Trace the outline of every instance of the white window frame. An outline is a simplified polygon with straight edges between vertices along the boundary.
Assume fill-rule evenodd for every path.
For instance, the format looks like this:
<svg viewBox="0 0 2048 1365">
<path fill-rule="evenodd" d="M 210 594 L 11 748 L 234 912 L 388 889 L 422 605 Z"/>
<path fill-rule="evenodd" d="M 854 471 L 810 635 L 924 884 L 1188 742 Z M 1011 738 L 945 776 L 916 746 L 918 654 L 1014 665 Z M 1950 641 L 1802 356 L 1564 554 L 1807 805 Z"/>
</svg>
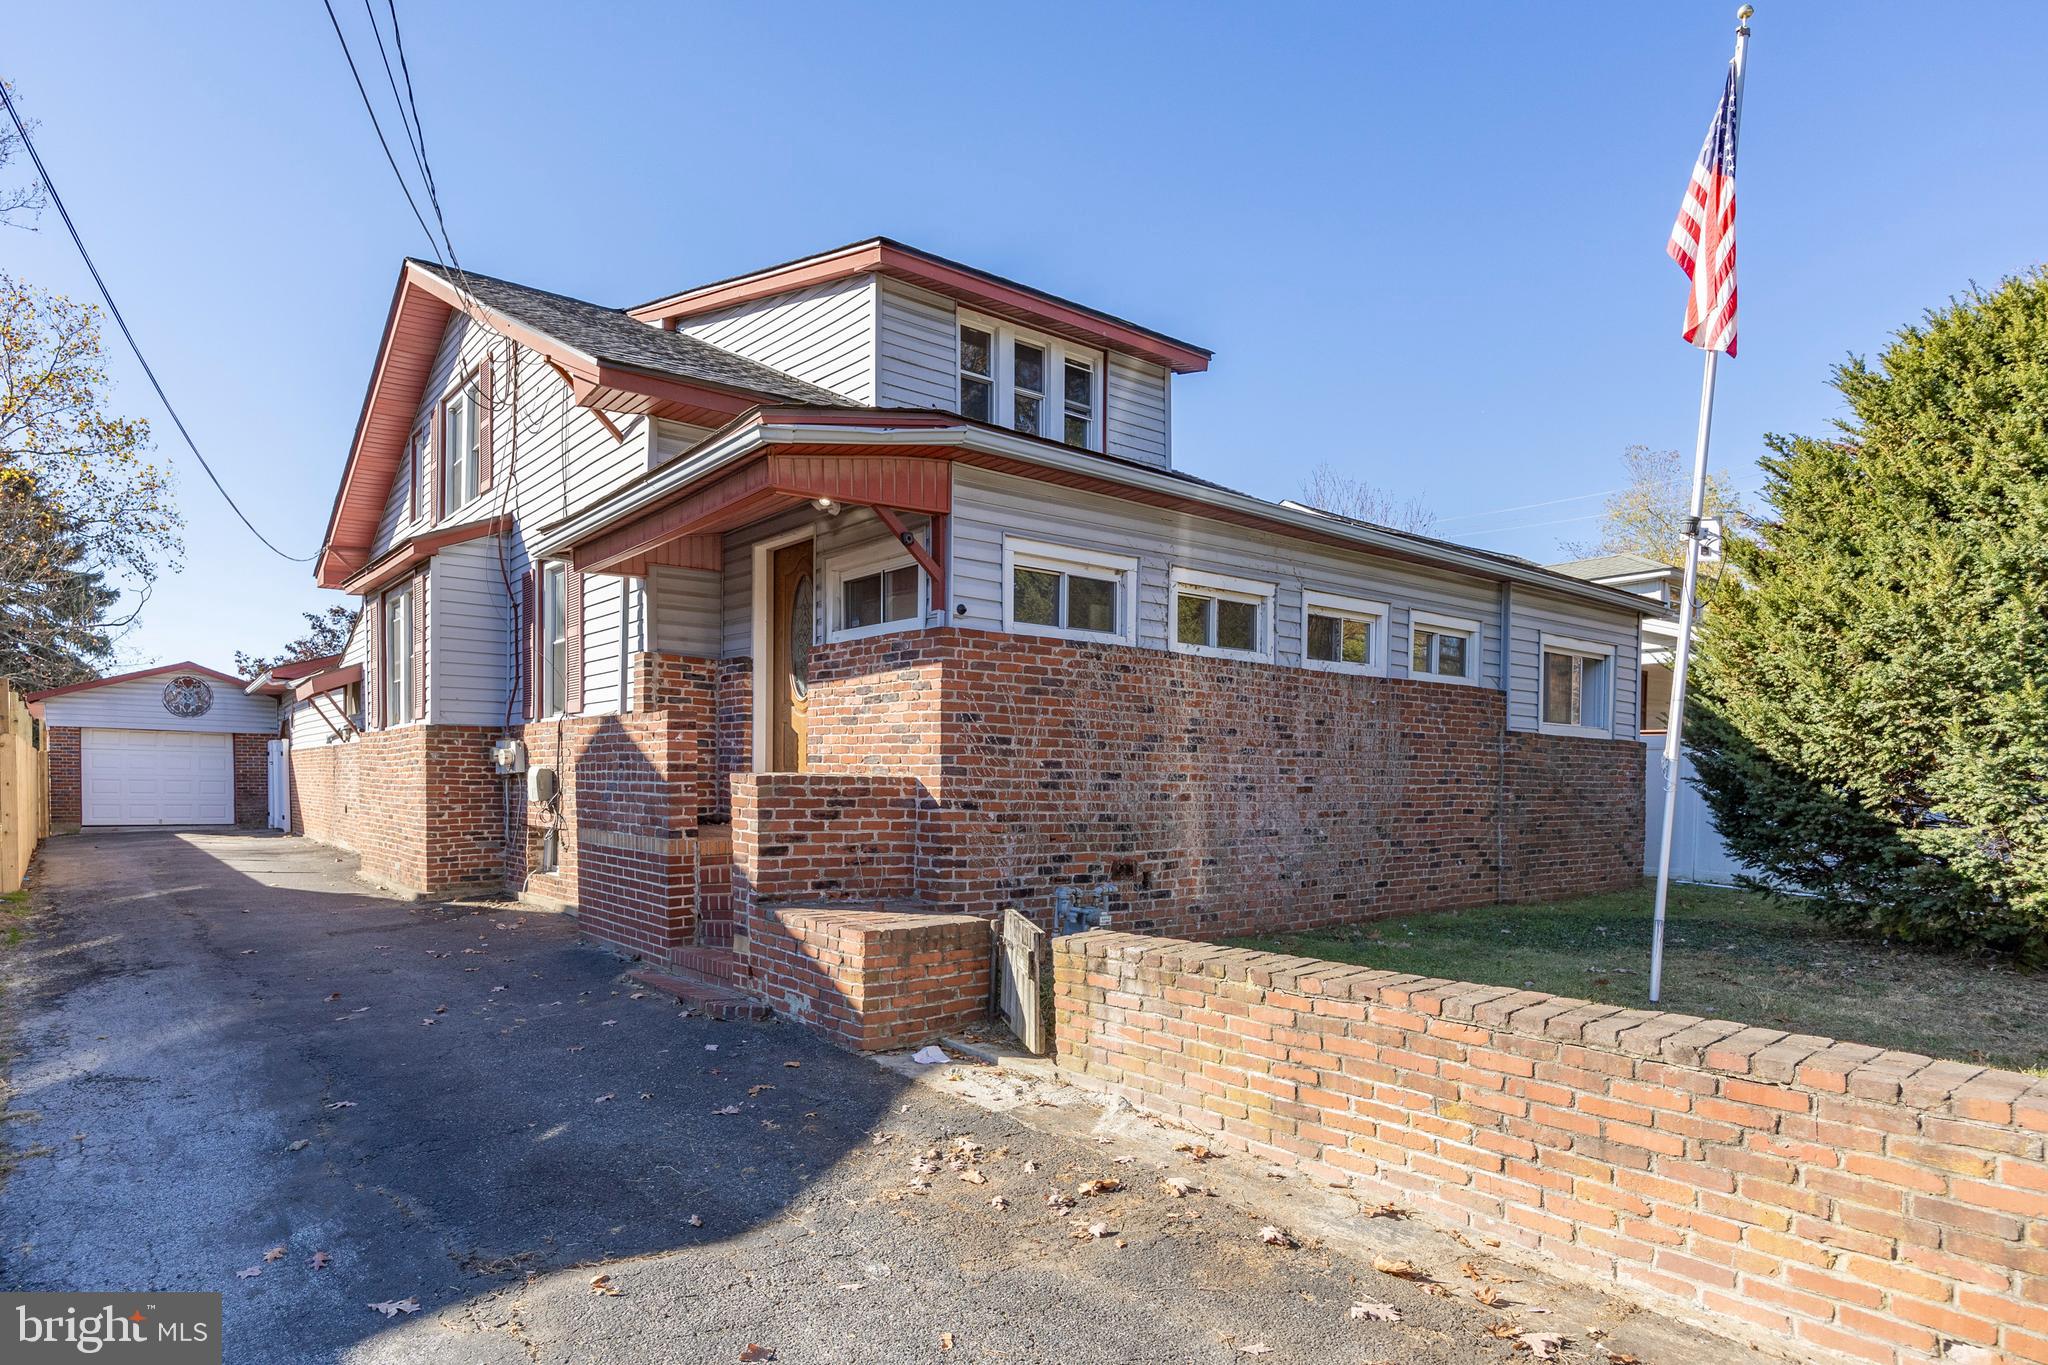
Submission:
<svg viewBox="0 0 2048 1365">
<path fill-rule="evenodd" d="M 1273 662 L 1275 655 L 1275 608 L 1278 585 L 1175 565 L 1170 574 L 1166 628 L 1169 650 L 1211 658 Z M 1259 609 L 1259 641 L 1257 649 L 1246 651 L 1204 644 L 1186 644 L 1178 636 L 1178 600 L 1184 590 L 1193 595 L 1255 604 Z"/>
<path fill-rule="evenodd" d="M 1389 622 L 1390 612 L 1387 603 L 1310 589 L 1304 590 L 1301 625 L 1301 654 L 1303 666 L 1311 670 L 1367 676 L 1387 676 L 1391 654 Z M 1309 654 L 1309 618 L 1312 613 L 1367 625 L 1370 661 L 1364 664 L 1314 659 Z"/>
<path fill-rule="evenodd" d="M 892 536 L 828 557 L 825 567 L 826 606 L 828 643 L 837 643 L 922 629 L 931 610 L 929 577 L 906 548 Z M 844 586 L 847 581 L 906 566 L 914 570 L 917 586 L 917 611 L 909 618 L 850 628 L 844 625 Z"/>
<path fill-rule="evenodd" d="M 1410 677 L 1448 684 L 1481 685 L 1481 624 L 1476 620 L 1411 609 L 1409 616 L 1410 628 L 1407 647 L 1404 651 L 1404 667 Z M 1467 637 L 1467 670 L 1464 676 L 1447 675 L 1429 671 L 1417 671 L 1413 664 L 1413 636 L 1418 627 L 1439 634 L 1461 634 Z"/>
<path fill-rule="evenodd" d="M 380 660 L 383 676 L 377 680 L 383 705 L 380 719 L 385 729 L 414 721 L 414 602 L 411 587 L 386 592 L 381 600 L 378 627 L 382 632 L 382 656 Z"/>
<path fill-rule="evenodd" d="M 1007 633 L 1088 642 L 1129 645 L 1135 644 L 1139 560 L 1135 557 L 1005 535 L 1003 547 L 1002 584 L 1004 628 Z M 1117 631 L 1098 632 L 1019 621 L 1015 614 L 1015 574 L 1018 567 L 1059 574 L 1116 579 Z"/>
<path fill-rule="evenodd" d="M 1539 635 L 1536 705 L 1539 732 L 1551 735 L 1602 738 L 1613 738 L 1618 674 L 1617 650 L 1612 646 L 1544 633 Z M 1585 661 L 1597 661 L 1606 663 L 1605 724 L 1596 726 L 1551 722 L 1544 716 L 1545 682 L 1545 655 L 1554 653 Z M 1585 690 L 1581 686 L 1581 719 L 1585 711 Z"/>
<path fill-rule="evenodd" d="M 443 401 L 438 463 L 442 517 L 454 517 L 481 496 L 481 441 L 479 388 L 475 375 L 469 375 Z M 451 436 L 458 411 L 462 414 L 464 442 L 458 444 Z"/>
<path fill-rule="evenodd" d="M 1103 450 L 1107 363 L 1106 353 L 963 309 L 958 311 L 955 328 L 956 368 L 955 411 L 961 410 L 959 377 L 966 373 L 959 369 L 959 327 L 971 327 L 991 334 L 993 381 L 989 425 L 1014 431 L 1014 344 L 1019 341 L 1042 348 L 1046 356 L 1046 390 L 1041 400 L 1040 430 L 1034 434 L 1070 449 Z M 1067 445 L 1064 438 L 1067 411 L 1064 386 L 1065 362 L 1070 357 L 1091 367 L 1091 403 L 1088 441 L 1082 446 Z"/>
<path fill-rule="evenodd" d="M 536 666 L 539 695 L 536 719 L 552 719 L 566 714 L 567 671 L 570 665 L 567 601 L 568 566 L 565 561 L 544 562 L 539 573 L 536 630 L 542 636 Z M 550 625 L 549 610 L 551 602 L 559 606 L 561 622 L 560 634 L 556 635 Z M 558 643 L 562 647 L 563 661 L 560 671 L 554 668 L 554 653 Z"/>
</svg>

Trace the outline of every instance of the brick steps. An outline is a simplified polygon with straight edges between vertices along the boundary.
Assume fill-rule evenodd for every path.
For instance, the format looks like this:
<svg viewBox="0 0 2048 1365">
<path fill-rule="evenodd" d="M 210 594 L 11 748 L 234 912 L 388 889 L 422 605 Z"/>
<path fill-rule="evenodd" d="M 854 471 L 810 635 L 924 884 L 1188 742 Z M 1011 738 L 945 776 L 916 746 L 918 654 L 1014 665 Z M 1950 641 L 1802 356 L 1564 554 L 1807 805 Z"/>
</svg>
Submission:
<svg viewBox="0 0 2048 1365">
<path fill-rule="evenodd" d="M 646 988 L 669 996 L 685 1007 L 705 1017 L 720 1020 L 762 1020 L 771 1017 L 772 1012 L 767 1004 L 746 994 L 731 982 L 730 978 L 722 979 L 686 971 L 668 971 L 639 967 L 627 973 L 628 979 Z"/>
<path fill-rule="evenodd" d="M 680 972 L 705 978 L 712 981 L 730 983 L 738 978 L 738 961 L 735 953 L 728 947 L 695 945 L 673 948 L 669 952 L 670 965 Z"/>
</svg>

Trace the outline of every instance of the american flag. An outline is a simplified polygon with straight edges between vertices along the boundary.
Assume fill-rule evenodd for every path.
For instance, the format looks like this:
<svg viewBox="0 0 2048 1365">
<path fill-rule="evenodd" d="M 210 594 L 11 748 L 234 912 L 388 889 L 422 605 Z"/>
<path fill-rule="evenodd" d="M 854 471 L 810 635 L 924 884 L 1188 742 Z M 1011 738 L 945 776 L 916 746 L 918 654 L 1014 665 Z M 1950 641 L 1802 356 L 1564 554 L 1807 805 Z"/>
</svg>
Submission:
<svg viewBox="0 0 2048 1365">
<path fill-rule="evenodd" d="M 1682 267 L 1692 283 L 1685 316 L 1684 339 L 1701 348 L 1736 355 L 1736 291 L 1735 186 L 1738 105 L 1736 71 L 1732 62 L 1719 105 L 1695 167 L 1667 246 L 1667 253 Z"/>
</svg>

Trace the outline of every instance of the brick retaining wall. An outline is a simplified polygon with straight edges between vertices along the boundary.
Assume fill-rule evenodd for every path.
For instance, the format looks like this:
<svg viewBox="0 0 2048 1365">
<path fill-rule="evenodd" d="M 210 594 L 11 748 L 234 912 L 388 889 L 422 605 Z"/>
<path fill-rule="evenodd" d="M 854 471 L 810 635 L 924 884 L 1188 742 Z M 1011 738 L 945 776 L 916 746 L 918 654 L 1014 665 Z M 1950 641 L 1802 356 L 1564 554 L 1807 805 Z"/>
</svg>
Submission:
<svg viewBox="0 0 2048 1365">
<path fill-rule="evenodd" d="M 1485 1234 L 1554 1269 L 1618 1285 L 1661 1308 L 1813 1357 L 1874 1362 L 2048 1360 L 2048 1080 L 1774 1030 L 1173 940 L 1100 932 L 1055 940 L 1057 1036 L 1061 1064 L 1143 1106 L 1211 1131 L 1214 1143 L 1393 1197 L 1440 1222 Z"/>
<path fill-rule="evenodd" d="M 410 724 L 359 734 L 348 742 L 292 749 L 292 832 L 359 854 L 361 874 L 374 881 L 434 896 L 503 886 L 504 780 L 494 775 L 487 754 L 497 732 L 486 727 Z"/>
<path fill-rule="evenodd" d="M 986 1018 L 990 995 L 991 948 L 989 922 L 975 916 L 831 908 L 827 906 L 770 906 L 751 918 L 748 986 L 781 1014 L 813 1029 L 842 1046 L 863 1051 L 915 1045 Z"/>
</svg>

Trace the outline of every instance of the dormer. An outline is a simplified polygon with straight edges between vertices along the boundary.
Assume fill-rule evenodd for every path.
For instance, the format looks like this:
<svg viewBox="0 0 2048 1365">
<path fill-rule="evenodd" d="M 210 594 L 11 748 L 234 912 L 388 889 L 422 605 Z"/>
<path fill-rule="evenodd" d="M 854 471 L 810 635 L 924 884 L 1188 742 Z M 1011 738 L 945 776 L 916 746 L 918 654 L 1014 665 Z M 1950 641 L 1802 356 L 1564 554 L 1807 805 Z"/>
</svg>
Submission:
<svg viewBox="0 0 2048 1365">
<path fill-rule="evenodd" d="M 825 253 L 652 301 L 628 311 L 643 321 L 693 336 L 869 406 L 943 411 L 1080 448 L 1160 467 L 1171 467 L 1171 377 L 1207 369 L 1209 351 L 1058 297 L 880 237 Z"/>
</svg>

